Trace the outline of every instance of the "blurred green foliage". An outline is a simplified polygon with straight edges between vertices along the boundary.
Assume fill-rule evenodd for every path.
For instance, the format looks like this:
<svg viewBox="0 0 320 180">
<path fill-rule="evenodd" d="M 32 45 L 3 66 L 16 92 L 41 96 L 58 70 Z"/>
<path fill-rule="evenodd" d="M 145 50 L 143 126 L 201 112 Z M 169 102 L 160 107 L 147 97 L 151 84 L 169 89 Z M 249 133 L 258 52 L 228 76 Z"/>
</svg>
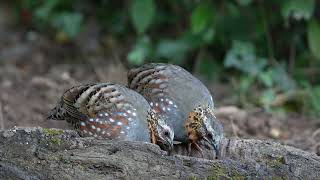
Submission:
<svg viewBox="0 0 320 180">
<path fill-rule="evenodd" d="M 99 21 L 105 32 L 110 34 L 126 43 L 127 37 L 134 37 L 135 41 L 127 57 L 128 62 L 133 65 L 138 65 L 148 62 L 166 62 L 182 65 L 197 72 L 202 74 L 205 78 L 232 82 L 234 91 L 240 105 L 253 104 L 258 104 L 270 111 L 278 110 L 307 112 L 316 115 L 320 115 L 320 90 L 319 86 L 320 78 L 320 9 L 316 6 L 320 3 L 315 0 L 232 0 L 228 1 L 192 0 L 163 1 L 147 0 L 116 1 L 106 0 L 84 1 L 59 0 L 20 0 L 15 3 L 18 13 L 27 12 L 31 15 L 32 23 L 39 29 L 54 29 L 58 34 L 62 33 L 72 39 L 80 32 L 88 17 L 96 17 Z M 86 7 L 92 7 L 91 11 Z"/>
</svg>

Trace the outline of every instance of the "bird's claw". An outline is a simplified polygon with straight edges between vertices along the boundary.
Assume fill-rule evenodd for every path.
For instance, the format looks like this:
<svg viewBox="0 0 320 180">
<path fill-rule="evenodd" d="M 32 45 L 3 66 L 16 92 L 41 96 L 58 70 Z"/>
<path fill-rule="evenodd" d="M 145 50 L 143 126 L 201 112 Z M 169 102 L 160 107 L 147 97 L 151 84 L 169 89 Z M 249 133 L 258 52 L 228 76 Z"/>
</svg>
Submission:
<svg viewBox="0 0 320 180">
<path fill-rule="evenodd" d="M 192 145 L 193 143 L 195 147 L 200 153 L 202 159 L 204 157 L 202 148 L 199 146 L 200 145 L 194 142 L 191 143 L 188 144 L 188 150 L 187 148 L 188 154 L 188 156 L 191 156 L 192 149 Z"/>
</svg>

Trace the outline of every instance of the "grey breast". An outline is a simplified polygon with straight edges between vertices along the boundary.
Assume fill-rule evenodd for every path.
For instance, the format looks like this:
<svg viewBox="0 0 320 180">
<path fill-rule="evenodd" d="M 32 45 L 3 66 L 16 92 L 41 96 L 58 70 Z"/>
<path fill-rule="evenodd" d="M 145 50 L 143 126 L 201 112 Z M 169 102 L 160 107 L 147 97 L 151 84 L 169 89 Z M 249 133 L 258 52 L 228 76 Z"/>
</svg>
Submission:
<svg viewBox="0 0 320 180">
<path fill-rule="evenodd" d="M 147 117 L 147 113 L 150 109 L 150 105 L 149 104 L 145 99 L 145 98 L 138 93 L 134 91 L 124 87 L 119 87 L 119 88 L 126 96 L 127 101 L 131 103 L 136 111 L 137 112 L 133 114 L 134 121 L 130 121 L 130 130 L 127 131 L 127 140 L 139 141 L 150 142 L 150 132 L 148 128 Z"/>
<path fill-rule="evenodd" d="M 183 142 L 187 141 L 187 134 L 184 125 L 187 118 L 190 112 L 196 107 L 200 105 L 205 106 L 215 107 L 213 102 L 212 97 L 209 91 L 203 83 L 181 67 L 173 65 L 167 66 L 169 74 L 168 75 L 169 80 L 168 83 L 168 90 L 169 96 L 173 98 L 178 107 L 179 119 L 173 120 L 172 121 L 173 126 L 175 131 L 175 140 Z"/>
</svg>

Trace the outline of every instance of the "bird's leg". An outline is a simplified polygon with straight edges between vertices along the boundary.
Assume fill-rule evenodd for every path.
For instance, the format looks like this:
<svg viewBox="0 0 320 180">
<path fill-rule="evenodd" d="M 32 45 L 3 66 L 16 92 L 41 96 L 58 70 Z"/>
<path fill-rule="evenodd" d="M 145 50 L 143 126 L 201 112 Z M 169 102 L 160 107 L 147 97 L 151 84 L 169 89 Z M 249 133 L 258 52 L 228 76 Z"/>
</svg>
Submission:
<svg viewBox="0 0 320 180">
<path fill-rule="evenodd" d="M 191 156 L 191 152 L 192 148 L 191 150 L 192 142 L 191 142 L 189 143 L 188 144 L 187 152 L 188 156 Z"/>
<path fill-rule="evenodd" d="M 204 157 L 202 148 L 198 145 L 199 144 L 195 142 L 192 144 L 194 144 L 196 148 L 200 153 L 202 158 Z"/>
</svg>

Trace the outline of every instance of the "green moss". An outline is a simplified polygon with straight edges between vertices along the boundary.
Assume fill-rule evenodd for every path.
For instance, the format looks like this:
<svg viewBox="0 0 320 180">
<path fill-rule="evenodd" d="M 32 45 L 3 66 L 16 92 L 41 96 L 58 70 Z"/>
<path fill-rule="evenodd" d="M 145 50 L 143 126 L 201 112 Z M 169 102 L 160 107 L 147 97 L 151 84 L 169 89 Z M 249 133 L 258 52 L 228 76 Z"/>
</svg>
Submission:
<svg viewBox="0 0 320 180">
<path fill-rule="evenodd" d="M 51 142 L 52 145 L 61 145 L 62 141 L 61 139 L 57 138 L 52 138 L 50 142 Z"/>
<path fill-rule="evenodd" d="M 212 173 L 213 175 L 208 177 L 208 180 L 213 180 L 224 179 L 237 180 L 241 180 L 246 179 L 245 176 L 241 175 L 236 169 L 232 169 L 231 171 L 231 175 L 229 175 L 229 171 L 228 170 L 225 166 L 217 165 L 213 165 L 212 169 L 213 173 Z"/>
<path fill-rule="evenodd" d="M 281 168 L 285 163 L 285 159 L 282 155 L 281 157 L 278 157 L 268 158 L 267 164 L 272 168 Z"/>
<path fill-rule="evenodd" d="M 55 129 L 44 128 L 43 130 L 45 134 L 53 136 L 58 135 L 59 135 L 63 134 L 63 130 Z"/>
</svg>

